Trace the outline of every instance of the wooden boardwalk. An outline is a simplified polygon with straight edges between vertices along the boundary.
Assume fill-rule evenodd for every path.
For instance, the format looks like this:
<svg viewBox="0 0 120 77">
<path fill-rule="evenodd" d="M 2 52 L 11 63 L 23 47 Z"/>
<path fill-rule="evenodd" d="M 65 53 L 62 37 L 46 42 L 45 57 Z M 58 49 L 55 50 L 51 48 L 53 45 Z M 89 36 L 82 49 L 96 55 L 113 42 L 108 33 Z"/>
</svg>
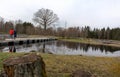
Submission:
<svg viewBox="0 0 120 77">
<path fill-rule="evenodd" d="M 51 41 L 58 40 L 55 38 L 47 38 L 44 37 L 40 38 L 22 38 L 10 39 L 6 39 L 0 42 L 0 47 L 5 46 L 10 46 L 17 45 L 28 44 L 37 43 L 41 43 Z"/>
</svg>

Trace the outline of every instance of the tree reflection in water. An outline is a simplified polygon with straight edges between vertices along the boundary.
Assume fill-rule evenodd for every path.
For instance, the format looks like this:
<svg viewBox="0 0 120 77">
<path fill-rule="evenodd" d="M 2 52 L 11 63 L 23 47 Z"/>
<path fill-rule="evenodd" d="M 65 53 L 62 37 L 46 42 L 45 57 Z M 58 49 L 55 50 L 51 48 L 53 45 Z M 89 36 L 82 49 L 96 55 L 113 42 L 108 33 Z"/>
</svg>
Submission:
<svg viewBox="0 0 120 77">
<path fill-rule="evenodd" d="M 78 48 L 86 52 L 87 52 L 89 48 L 92 48 L 93 52 L 94 51 L 100 50 L 101 52 L 105 51 L 106 52 L 112 52 L 110 53 L 120 50 L 120 48 L 118 47 L 107 46 L 99 45 L 93 45 L 80 43 L 71 42 L 61 41 L 57 41 L 57 45 L 58 47 L 61 46 L 66 46 L 68 48 L 75 50 L 79 49 Z"/>
<path fill-rule="evenodd" d="M 76 54 L 74 55 L 92 55 L 97 56 L 95 55 L 99 56 L 100 55 L 104 56 L 108 55 L 106 56 L 112 56 L 110 55 L 115 56 L 120 56 L 120 48 L 116 47 L 106 46 L 98 45 L 94 45 L 79 43 L 70 42 L 62 41 L 54 41 L 52 42 L 40 43 L 32 44 L 17 46 L 16 47 L 16 52 L 25 52 L 36 51 L 46 53 L 61 54 L 72 55 Z M 0 51 L 7 51 L 7 48 L 4 48 Z"/>
</svg>

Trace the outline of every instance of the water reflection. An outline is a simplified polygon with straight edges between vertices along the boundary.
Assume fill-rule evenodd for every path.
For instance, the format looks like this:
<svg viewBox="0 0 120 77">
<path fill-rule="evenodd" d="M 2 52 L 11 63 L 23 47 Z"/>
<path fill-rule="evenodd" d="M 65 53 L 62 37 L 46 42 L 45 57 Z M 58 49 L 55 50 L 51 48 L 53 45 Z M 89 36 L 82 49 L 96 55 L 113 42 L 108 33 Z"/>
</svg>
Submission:
<svg viewBox="0 0 120 77">
<path fill-rule="evenodd" d="M 16 51 L 19 52 L 27 52 L 34 51 L 46 53 L 58 54 L 65 55 L 83 55 L 98 56 L 120 56 L 120 48 L 116 47 L 105 46 L 99 45 L 92 45 L 88 44 L 76 43 L 71 42 L 59 41 L 56 41 L 52 42 L 42 43 L 32 44 L 28 45 L 16 46 Z M 1 50 L 5 52 L 9 51 L 7 49 L 8 47 L 4 48 Z"/>
<path fill-rule="evenodd" d="M 80 49 L 86 52 L 90 49 L 88 48 L 92 48 L 93 52 L 94 51 L 100 50 L 101 52 L 105 51 L 108 52 L 106 51 L 110 52 L 114 52 L 120 50 L 120 48 L 118 47 L 107 46 L 99 45 L 93 45 L 80 43 L 68 42 L 63 41 L 65 42 L 62 41 L 57 41 L 57 46 L 66 46 L 67 48 L 74 49 L 75 50 Z"/>
<path fill-rule="evenodd" d="M 16 52 L 16 47 L 14 46 L 9 46 L 9 52 Z"/>
</svg>

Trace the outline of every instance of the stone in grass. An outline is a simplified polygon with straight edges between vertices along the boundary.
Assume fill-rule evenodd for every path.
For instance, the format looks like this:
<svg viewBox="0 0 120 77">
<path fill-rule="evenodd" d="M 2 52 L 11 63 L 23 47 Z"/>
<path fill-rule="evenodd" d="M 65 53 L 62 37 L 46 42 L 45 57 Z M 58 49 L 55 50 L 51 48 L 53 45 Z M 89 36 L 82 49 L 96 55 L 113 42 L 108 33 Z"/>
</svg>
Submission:
<svg viewBox="0 0 120 77">
<path fill-rule="evenodd" d="M 4 71 L 7 76 L 8 77 L 47 77 L 46 74 L 45 69 L 45 65 L 42 58 L 34 53 L 30 54 L 27 54 L 20 57 L 17 57 L 9 58 L 4 61 L 3 62 Z"/>
<path fill-rule="evenodd" d="M 88 72 L 81 70 L 76 70 L 76 71 L 72 73 L 71 77 L 95 77 L 93 76 Z"/>
</svg>

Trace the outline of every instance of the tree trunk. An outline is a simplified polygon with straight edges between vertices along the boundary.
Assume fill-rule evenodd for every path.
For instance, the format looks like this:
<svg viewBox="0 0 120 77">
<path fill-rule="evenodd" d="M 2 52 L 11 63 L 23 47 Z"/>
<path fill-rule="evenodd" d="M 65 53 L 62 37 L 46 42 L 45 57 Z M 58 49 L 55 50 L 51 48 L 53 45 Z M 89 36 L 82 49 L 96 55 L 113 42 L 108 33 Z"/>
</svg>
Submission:
<svg viewBox="0 0 120 77">
<path fill-rule="evenodd" d="M 25 55 L 20 57 L 16 57 L 7 59 L 3 62 L 4 70 L 7 76 L 10 77 L 46 77 L 45 66 L 45 65 L 41 57 L 35 54 L 27 54 Z"/>
</svg>

